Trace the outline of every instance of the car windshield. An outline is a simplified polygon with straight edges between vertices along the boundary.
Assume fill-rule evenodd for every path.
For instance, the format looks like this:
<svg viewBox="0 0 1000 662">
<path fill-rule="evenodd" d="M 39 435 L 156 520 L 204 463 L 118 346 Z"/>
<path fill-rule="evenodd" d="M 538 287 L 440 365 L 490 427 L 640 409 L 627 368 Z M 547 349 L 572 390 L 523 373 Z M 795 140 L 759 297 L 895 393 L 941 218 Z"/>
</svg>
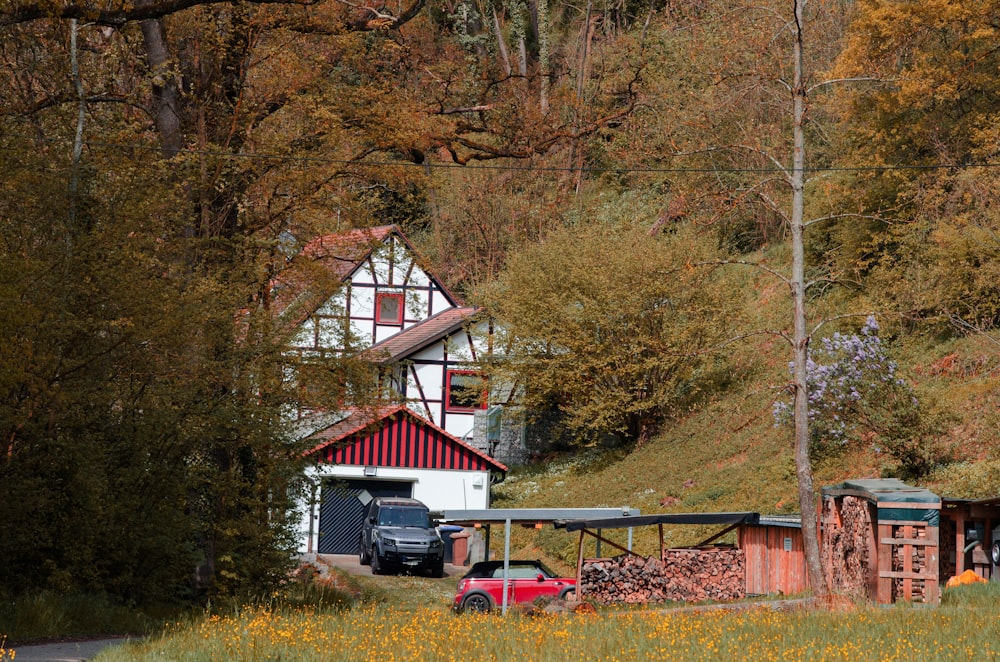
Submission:
<svg viewBox="0 0 1000 662">
<path fill-rule="evenodd" d="M 428 511 L 420 508 L 409 508 L 385 507 L 380 510 L 378 523 L 380 526 L 401 527 L 408 527 L 431 528 Z"/>
</svg>

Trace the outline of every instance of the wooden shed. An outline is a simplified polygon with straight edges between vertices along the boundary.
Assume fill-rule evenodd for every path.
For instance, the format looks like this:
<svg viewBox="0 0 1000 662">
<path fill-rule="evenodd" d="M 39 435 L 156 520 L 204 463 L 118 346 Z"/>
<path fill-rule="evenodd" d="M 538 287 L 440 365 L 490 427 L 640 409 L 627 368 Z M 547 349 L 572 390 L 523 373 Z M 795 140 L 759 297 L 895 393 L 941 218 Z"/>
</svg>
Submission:
<svg viewBox="0 0 1000 662">
<path fill-rule="evenodd" d="M 942 501 L 940 547 L 940 577 L 942 582 L 971 569 L 980 577 L 1000 582 L 1000 496 L 974 500 L 945 497 Z"/>
<path fill-rule="evenodd" d="M 821 540 L 822 565 L 831 589 L 884 604 L 907 601 L 935 604 L 940 600 L 939 563 L 939 532 L 941 501 L 939 496 L 925 489 L 910 486 L 895 479 L 858 479 L 822 489 Z"/>
<path fill-rule="evenodd" d="M 756 523 L 742 523 L 738 530 L 738 545 L 745 553 L 747 595 L 758 595 L 777 594 L 790 595 L 803 592 L 809 587 L 804 552 L 800 516 L 761 516 Z"/>
</svg>

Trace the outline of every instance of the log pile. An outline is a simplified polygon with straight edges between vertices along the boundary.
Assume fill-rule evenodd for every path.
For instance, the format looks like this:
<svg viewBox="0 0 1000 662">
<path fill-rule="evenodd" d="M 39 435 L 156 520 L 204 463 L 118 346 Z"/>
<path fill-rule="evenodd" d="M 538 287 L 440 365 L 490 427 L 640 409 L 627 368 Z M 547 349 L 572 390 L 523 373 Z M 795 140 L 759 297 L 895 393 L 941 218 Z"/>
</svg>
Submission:
<svg viewBox="0 0 1000 662">
<path fill-rule="evenodd" d="M 877 562 L 877 551 L 874 547 L 874 531 L 867 500 L 845 495 L 842 499 L 824 498 L 822 514 L 823 528 L 821 560 L 831 591 L 862 599 L 874 598 L 872 583 Z"/>
<path fill-rule="evenodd" d="M 611 559 L 592 559 L 584 562 L 582 570 L 582 594 L 589 600 L 603 604 L 622 603 L 633 604 L 674 601 L 679 602 L 730 601 L 746 597 L 746 585 L 744 552 L 739 549 L 722 547 L 705 549 L 681 549 L 667 550 L 662 561 L 656 557 L 622 556 Z"/>
<path fill-rule="evenodd" d="M 928 569 L 927 558 L 928 546 L 920 545 L 898 544 L 892 547 L 892 571 L 899 572 L 925 573 Z M 904 585 L 904 579 L 898 577 L 893 579 L 892 598 L 894 602 L 898 600 L 907 599 L 916 602 L 928 602 L 927 586 L 925 580 L 912 578 L 908 597 Z M 893 538 L 898 540 L 909 539 L 926 539 L 927 533 L 926 527 L 919 527 L 900 525 L 893 525 Z"/>
</svg>

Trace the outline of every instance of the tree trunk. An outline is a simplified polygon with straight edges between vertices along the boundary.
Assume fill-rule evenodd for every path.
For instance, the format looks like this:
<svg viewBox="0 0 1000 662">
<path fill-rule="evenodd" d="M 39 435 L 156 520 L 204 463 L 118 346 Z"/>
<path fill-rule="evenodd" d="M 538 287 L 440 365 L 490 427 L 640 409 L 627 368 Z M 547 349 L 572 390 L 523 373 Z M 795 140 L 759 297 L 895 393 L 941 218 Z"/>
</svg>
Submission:
<svg viewBox="0 0 1000 662">
<path fill-rule="evenodd" d="M 794 122 L 793 135 L 794 146 L 791 179 L 792 196 L 791 235 L 793 256 L 792 273 L 790 284 L 793 301 L 794 331 L 794 452 L 805 555 L 810 585 L 816 597 L 825 597 L 829 591 L 822 570 L 817 532 L 818 527 L 812 470 L 809 454 L 809 433 L 807 375 L 807 353 L 809 338 L 806 327 L 804 225 L 804 178 L 805 148 L 804 125 L 806 106 L 806 91 L 804 79 L 802 46 L 803 0 L 794 0 L 795 40 L 793 49 L 794 73 L 792 88 Z"/>
<path fill-rule="evenodd" d="M 549 110 L 549 86 L 550 64 L 549 35 L 549 11 L 548 0 L 537 0 L 536 10 L 537 14 L 537 36 L 539 52 L 540 102 L 540 108 L 543 115 L 547 114 Z"/>
<path fill-rule="evenodd" d="M 494 8 L 492 14 L 499 55 L 503 64 L 505 74 L 509 77 L 512 73 L 512 67 L 506 43 L 502 31 L 499 18 Z"/>
<path fill-rule="evenodd" d="M 160 18 L 141 21 L 148 66 L 152 80 L 152 89 L 154 105 L 154 115 L 157 129 L 160 135 L 162 152 L 168 158 L 178 153 L 183 146 L 183 139 L 179 111 L 179 98 L 176 77 L 171 69 L 165 29 Z"/>
<path fill-rule="evenodd" d="M 71 175 L 69 191 L 69 211 L 71 231 L 75 230 L 77 222 L 76 214 L 79 185 L 79 174 L 82 151 L 83 137 L 86 108 L 86 100 L 79 67 L 77 42 L 79 28 L 77 19 L 73 18 L 71 22 L 71 73 L 75 90 L 77 94 L 78 109 L 76 130 L 73 145 Z M 67 237 L 72 236 L 67 232 Z"/>
</svg>

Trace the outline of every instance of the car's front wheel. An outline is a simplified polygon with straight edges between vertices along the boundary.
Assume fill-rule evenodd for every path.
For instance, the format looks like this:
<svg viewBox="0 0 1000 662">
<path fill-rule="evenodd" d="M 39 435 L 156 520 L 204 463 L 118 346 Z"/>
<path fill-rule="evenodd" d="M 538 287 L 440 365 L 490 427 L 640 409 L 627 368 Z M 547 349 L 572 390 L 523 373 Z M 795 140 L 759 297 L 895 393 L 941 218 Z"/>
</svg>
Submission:
<svg viewBox="0 0 1000 662">
<path fill-rule="evenodd" d="M 462 606 L 465 611 L 481 613 L 488 613 L 492 607 L 490 600 L 485 595 L 478 593 L 467 596 L 463 601 Z"/>
<path fill-rule="evenodd" d="M 370 564 L 371 570 L 373 575 L 379 575 L 384 573 L 384 563 L 379 556 L 377 548 L 373 546 L 372 551 L 371 549 Z"/>
<path fill-rule="evenodd" d="M 359 555 L 359 561 L 360 565 L 367 565 L 371 562 L 371 558 L 367 552 L 366 548 L 364 544 L 364 540 L 362 536 Z"/>
</svg>

